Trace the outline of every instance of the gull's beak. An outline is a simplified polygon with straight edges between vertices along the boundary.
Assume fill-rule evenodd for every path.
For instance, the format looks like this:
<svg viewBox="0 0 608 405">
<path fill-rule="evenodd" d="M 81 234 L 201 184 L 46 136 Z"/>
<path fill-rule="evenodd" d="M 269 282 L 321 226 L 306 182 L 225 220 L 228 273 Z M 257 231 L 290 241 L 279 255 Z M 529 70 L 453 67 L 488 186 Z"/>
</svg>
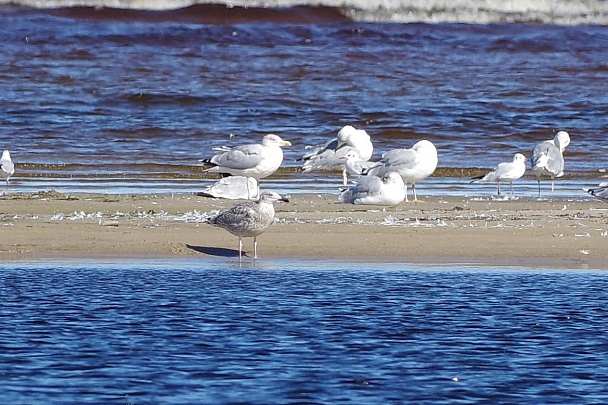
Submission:
<svg viewBox="0 0 608 405">
<path fill-rule="evenodd" d="M 290 141 L 283 140 L 283 141 L 282 145 L 285 146 L 290 146 L 292 145 Z"/>
<path fill-rule="evenodd" d="M 285 202 L 289 202 L 289 198 L 292 196 L 288 195 L 284 195 L 286 196 L 282 196 L 282 197 L 279 201 Z"/>
</svg>

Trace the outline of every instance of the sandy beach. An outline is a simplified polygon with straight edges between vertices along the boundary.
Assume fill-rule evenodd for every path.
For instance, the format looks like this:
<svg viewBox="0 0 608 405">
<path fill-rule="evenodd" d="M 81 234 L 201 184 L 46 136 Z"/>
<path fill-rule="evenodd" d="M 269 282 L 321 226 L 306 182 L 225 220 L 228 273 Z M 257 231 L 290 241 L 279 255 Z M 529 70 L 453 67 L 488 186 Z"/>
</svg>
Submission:
<svg viewBox="0 0 608 405">
<path fill-rule="evenodd" d="M 503 201 L 482 197 L 423 197 L 423 201 L 404 203 L 395 208 L 338 204 L 334 195 L 298 195 L 288 202 L 276 204 L 277 222 L 257 240 L 259 258 L 300 258 L 382 262 L 479 263 L 510 265 L 577 267 L 587 265 L 608 269 L 606 246 L 608 242 L 608 204 L 583 197 L 575 200 L 541 200 L 526 198 Z M 207 225 L 203 221 L 209 214 L 232 206 L 236 201 L 211 199 L 192 195 L 68 195 L 52 191 L 32 194 L 7 194 L 0 197 L 0 223 L 2 231 L 0 258 L 6 260 L 57 258 L 133 258 L 224 257 L 228 260 L 237 260 L 238 239 L 224 230 Z M 253 249 L 251 239 L 245 239 L 245 249 L 251 259 Z"/>
</svg>

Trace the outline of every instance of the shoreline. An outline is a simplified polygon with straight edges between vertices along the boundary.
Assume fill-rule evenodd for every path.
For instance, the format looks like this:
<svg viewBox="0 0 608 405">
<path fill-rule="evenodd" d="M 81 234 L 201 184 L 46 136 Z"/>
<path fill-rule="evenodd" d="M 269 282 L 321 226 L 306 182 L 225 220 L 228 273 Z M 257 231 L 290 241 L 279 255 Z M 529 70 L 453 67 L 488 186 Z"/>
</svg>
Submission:
<svg viewBox="0 0 608 405">
<path fill-rule="evenodd" d="M 572 268 L 608 268 L 605 251 L 608 240 L 608 203 L 591 199 L 538 199 L 495 200 L 485 197 L 421 197 L 422 201 L 405 203 L 393 208 L 339 204 L 335 195 L 295 195 L 289 203 L 275 203 L 277 222 L 257 239 L 259 259 L 322 259 L 349 262 L 449 264 L 489 264 L 501 266 L 520 266 Z M 0 225 L 3 230 L 0 246 L 0 259 L 5 261 L 55 259 L 131 259 L 220 258 L 229 262 L 238 262 L 238 238 L 221 229 L 202 223 L 208 213 L 228 208 L 240 201 L 211 199 L 194 195 L 137 195 L 61 194 L 54 191 L 31 194 L 11 194 L 0 196 Z M 244 238 L 244 251 L 252 255 L 252 238 Z M 253 261 L 252 257 L 245 256 L 243 263 Z"/>
</svg>

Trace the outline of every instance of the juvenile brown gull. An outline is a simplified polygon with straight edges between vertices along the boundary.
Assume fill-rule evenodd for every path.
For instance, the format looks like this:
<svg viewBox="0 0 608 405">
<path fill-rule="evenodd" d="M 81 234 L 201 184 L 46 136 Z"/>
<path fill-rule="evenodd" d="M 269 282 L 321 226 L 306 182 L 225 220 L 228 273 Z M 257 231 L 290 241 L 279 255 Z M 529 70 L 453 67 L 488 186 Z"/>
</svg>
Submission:
<svg viewBox="0 0 608 405">
<path fill-rule="evenodd" d="M 363 173 L 380 177 L 389 172 L 394 171 L 400 174 L 405 184 L 411 184 L 412 186 L 414 201 L 417 201 L 416 189 L 415 187 L 416 183 L 430 176 L 436 169 L 438 162 L 437 150 L 433 144 L 427 140 L 421 140 L 415 144 L 411 149 L 394 149 L 384 153 L 378 163 Z M 406 192 L 405 201 L 408 201 Z"/>
<path fill-rule="evenodd" d="M 15 170 L 14 169 L 14 165 L 11 159 L 9 150 L 4 150 L 0 159 L 0 176 L 6 180 L 6 184 L 8 187 L 10 177 L 14 174 Z"/>
<path fill-rule="evenodd" d="M 241 262 L 243 246 L 242 238 L 247 237 L 253 237 L 254 245 L 254 259 L 257 259 L 257 237 L 268 229 L 274 223 L 275 213 L 273 203 L 277 201 L 288 201 L 288 199 L 275 192 L 269 191 L 264 191 L 258 200 L 241 203 L 206 220 L 207 224 L 222 228 L 239 238 L 239 260 Z"/>
<path fill-rule="evenodd" d="M 565 131 L 559 131 L 555 136 L 553 140 L 544 141 L 536 145 L 533 151 L 531 159 L 531 169 L 536 174 L 538 182 L 538 195 L 541 196 L 541 176 L 551 176 L 551 191 L 554 192 L 554 182 L 555 178 L 560 177 L 564 175 L 564 163 L 563 152 L 570 142 L 569 134 Z"/>
<path fill-rule="evenodd" d="M 512 162 L 505 162 L 499 163 L 493 171 L 479 177 L 473 178 L 473 182 L 497 182 L 497 193 L 500 197 L 501 193 L 500 186 L 501 182 L 510 182 L 511 195 L 514 195 L 512 182 L 519 179 L 525 174 L 526 166 L 526 157 L 520 153 L 516 153 Z"/>
</svg>

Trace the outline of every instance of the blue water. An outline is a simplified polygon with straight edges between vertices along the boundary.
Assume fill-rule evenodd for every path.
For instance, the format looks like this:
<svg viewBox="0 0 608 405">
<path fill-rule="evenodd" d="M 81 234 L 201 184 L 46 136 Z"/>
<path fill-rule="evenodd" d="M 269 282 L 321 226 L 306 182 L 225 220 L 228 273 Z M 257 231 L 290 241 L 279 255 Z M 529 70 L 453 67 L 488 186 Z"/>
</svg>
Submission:
<svg viewBox="0 0 608 405">
<path fill-rule="evenodd" d="M 263 181 L 263 186 L 283 193 L 314 192 L 335 193 L 342 183 L 338 173 L 301 173 L 299 160 L 308 146 L 326 143 L 346 124 L 368 131 L 374 145 L 373 161 L 393 148 L 409 148 L 422 138 L 432 141 L 438 149 L 439 161 L 434 184 L 427 180 L 418 185 L 430 195 L 442 195 L 454 184 L 478 195 L 487 193 L 476 184 L 468 184 L 472 169 L 490 170 L 500 162 L 510 161 L 517 151 L 529 157 L 536 143 L 552 138 L 559 129 L 569 131 L 572 141 L 565 152 L 566 175 L 558 180 L 557 189 L 571 198 L 584 195 L 581 189 L 604 181 L 597 170 L 606 169 L 608 114 L 607 69 L 608 25 L 510 24 L 434 24 L 432 16 L 425 23 L 406 24 L 324 20 L 325 12 L 311 8 L 284 11 L 296 21 L 275 21 L 273 11 L 245 10 L 236 22 L 233 9 L 219 8 L 220 22 L 190 21 L 190 15 L 205 16 L 206 8 L 132 15 L 123 10 L 65 8 L 54 10 L 0 7 L 0 82 L 0 147 L 9 149 L 16 166 L 9 193 L 29 193 L 53 189 L 63 193 L 90 192 L 111 193 L 195 193 L 216 182 L 218 176 L 203 172 L 199 160 L 213 156 L 215 147 L 258 142 L 266 133 L 274 133 L 291 142 L 279 171 Z M 303 15 L 316 14 L 322 21 L 309 22 Z M 530 173 L 516 185 L 534 181 Z M 538 195 L 533 184 L 526 196 Z M 596 7 L 588 15 L 602 14 Z M 491 0 L 492 7 L 505 3 Z"/>
<path fill-rule="evenodd" d="M 400 403 L 431 404 L 599 404 L 608 402 L 608 340 L 606 329 L 608 279 L 604 271 L 588 269 L 535 269 L 514 267 L 452 266 L 397 264 L 331 263 L 323 261 L 260 260 L 255 267 L 219 260 L 188 260 L 156 261 L 73 261 L 4 263 L 0 270 L 0 292 L 4 302 L 0 310 L 0 385 L 4 404 L 377 404 Z"/>
</svg>

